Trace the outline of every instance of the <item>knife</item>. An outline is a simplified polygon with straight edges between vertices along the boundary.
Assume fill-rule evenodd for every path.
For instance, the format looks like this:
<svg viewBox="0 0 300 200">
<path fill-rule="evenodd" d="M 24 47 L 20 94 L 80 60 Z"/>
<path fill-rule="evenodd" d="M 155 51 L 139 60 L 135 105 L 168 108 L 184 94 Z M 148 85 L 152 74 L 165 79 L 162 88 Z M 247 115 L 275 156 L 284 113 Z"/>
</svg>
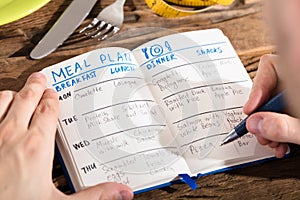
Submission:
<svg viewBox="0 0 300 200">
<path fill-rule="evenodd" d="M 57 49 L 78 27 L 83 21 L 89 13 L 97 1 L 98 0 L 73 0 L 71 4 L 67 8 L 64 12 L 59 18 L 53 26 L 36 46 L 30 53 L 30 57 L 33 59 L 39 59 L 44 57 L 48 55 Z"/>
</svg>

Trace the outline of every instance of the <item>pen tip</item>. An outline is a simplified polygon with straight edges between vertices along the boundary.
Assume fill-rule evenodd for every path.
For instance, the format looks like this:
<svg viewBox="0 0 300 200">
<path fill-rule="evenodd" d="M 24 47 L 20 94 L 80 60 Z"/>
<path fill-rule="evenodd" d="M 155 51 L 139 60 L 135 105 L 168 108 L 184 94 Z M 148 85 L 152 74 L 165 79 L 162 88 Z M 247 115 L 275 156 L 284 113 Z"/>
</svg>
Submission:
<svg viewBox="0 0 300 200">
<path fill-rule="evenodd" d="M 233 130 L 229 132 L 229 133 L 225 138 L 220 145 L 221 146 L 222 146 L 229 143 L 233 141 L 237 138 L 238 138 L 238 136 L 234 128 Z"/>
</svg>

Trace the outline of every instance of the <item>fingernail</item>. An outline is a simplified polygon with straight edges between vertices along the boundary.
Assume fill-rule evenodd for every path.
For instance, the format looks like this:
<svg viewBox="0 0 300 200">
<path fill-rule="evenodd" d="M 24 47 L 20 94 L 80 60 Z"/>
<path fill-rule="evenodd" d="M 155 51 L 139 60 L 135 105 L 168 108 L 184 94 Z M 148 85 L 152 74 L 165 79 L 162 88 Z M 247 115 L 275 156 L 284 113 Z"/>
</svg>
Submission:
<svg viewBox="0 0 300 200">
<path fill-rule="evenodd" d="M 56 91 L 55 90 L 51 88 L 47 88 L 45 91 L 45 93 L 56 93 Z"/>
<path fill-rule="evenodd" d="M 262 119 L 263 121 L 262 117 L 252 117 L 248 119 L 248 129 L 249 129 L 248 131 L 255 134 L 260 134 L 262 129 Z"/>
<path fill-rule="evenodd" d="M 121 190 L 123 191 L 120 191 L 118 200 L 131 200 L 132 198 L 132 193 L 126 190 Z"/>
<path fill-rule="evenodd" d="M 44 75 L 38 72 L 36 72 L 32 74 L 31 73 L 30 78 L 39 78 L 43 76 Z"/>
</svg>

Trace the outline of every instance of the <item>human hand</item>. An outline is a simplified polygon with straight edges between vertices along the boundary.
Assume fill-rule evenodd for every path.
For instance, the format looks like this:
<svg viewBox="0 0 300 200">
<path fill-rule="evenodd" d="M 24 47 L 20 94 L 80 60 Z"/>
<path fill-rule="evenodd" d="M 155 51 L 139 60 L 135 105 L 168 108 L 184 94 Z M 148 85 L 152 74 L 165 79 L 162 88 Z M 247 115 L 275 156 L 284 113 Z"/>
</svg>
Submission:
<svg viewBox="0 0 300 200">
<path fill-rule="evenodd" d="M 280 158 L 284 156 L 288 149 L 287 141 L 288 142 L 300 144 L 300 136 L 298 133 L 300 129 L 300 123 L 299 119 L 283 114 L 268 112 L 260 112 L 252 114 L 251 113 L 263 103 L 267 101 L 269 98 L 282 89 L 281 80 L 278 71 L 280 71 L 278 68 L 279 65 L 278 56 L 274 55 L 264 55 L 261 59 L 259 65 L 258 71 L 254 81 L 252 90 L 248 100 L 243 109 L 246 114 L 250 115 L 247 121 L 246 125 L 249 132 L 254 133 L 259 143 L 263 145 L 267 145 L 275 150 L 276 157 Z"/>
<path fill-rule="evenodd" d="M 82 199 L 95 200 L 111 199 L 126 200 L 133 198 L 132 190 L 127 186 L 115 183 L 106 183 L 95 186 L 69 196 L 65 195 L 56 188 L 52 181 L 52 172 L 54 152 L 54 144 L 59 107 L 58 96 L 56 92 L 51 89 L 45 89 L 46 85 L 46 77 L 40 73 L 35 73 L 30 76 L 25 85 L 20 92 L 4 91 L 0 92 L 0 183 L 0 199 L 36 200 L 65 199 L 74 199 L 78 200 Z"/>
</svg>

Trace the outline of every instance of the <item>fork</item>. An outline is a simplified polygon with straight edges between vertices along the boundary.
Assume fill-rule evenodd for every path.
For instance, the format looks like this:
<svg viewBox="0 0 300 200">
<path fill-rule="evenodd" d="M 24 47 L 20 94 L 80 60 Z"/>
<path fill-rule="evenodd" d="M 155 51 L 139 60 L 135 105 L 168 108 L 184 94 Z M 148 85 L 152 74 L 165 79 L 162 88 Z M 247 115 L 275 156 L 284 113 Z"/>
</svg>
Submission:
<svg viewBox="0 0 300 200">
<path fill-rule="evenodd" d="M 125 0 L 116 0 L 114 3 L 106 7 L 99 13 L 97 17 L 93 19 L 91 23 L 79 31 L 79 33 L 85 33 L 86 36 L 90 36 L 92 38 L 100 38 L 97 40 L 104 40 L 109 37 L 117 33 L 120 29 L 123 23 L 124 17 L 123 7 L 125 2 Z"/>
</svg>

